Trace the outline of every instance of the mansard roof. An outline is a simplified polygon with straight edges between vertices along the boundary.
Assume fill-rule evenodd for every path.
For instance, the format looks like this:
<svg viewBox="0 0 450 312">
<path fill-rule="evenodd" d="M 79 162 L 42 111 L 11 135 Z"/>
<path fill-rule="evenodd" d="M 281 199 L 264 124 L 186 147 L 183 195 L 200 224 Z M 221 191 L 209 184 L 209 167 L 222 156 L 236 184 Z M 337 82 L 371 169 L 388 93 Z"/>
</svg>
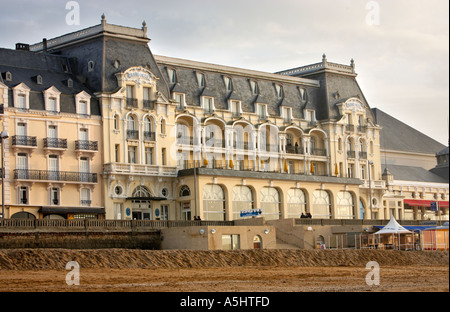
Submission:
<svg viewBox="0 0 450 312">
<path fill-rule="evenodd" d="M 267 104 L 269 116 L 280 116 L 280 105 L 293 107 L 293 118 L 304 118 L 303 109 L 308 105 L 318 105 L 317 96 L 320 84 L 315 80 L 291 77 L 238 68 L 185 60 L 161 56 L 154 56 L 166 81 L 169 81 L 167 70 L 168 68 L 176 70 L 177 82 L 170 85 L 172 92 L 180 92 L 185 94 L 185 98 L 188 105 L 200 106 L 202 96 L 213 96 L 215 109 L 229 110 L 229 100 L 240 100 L 242 111 L 248 113 L 255 113 L 255 103 Z M 199 87 L 196 74 L 200 70 L 205 76 L 206 87 Z M 253 93 L 251 88 L 250 81 L 255 81 L 258 85 L 258 94 Z M 232 91 L 227 90 L 224 77 L 230 78 L 232 82 Z M 282 86 L 283 90 L 283 96 L 279 97 L 276 91 L 275 84 Z M 304 89 L 307 94 L 306 100 L 301 97 L 300 89 Z"/>
<path fill-rule="evenodd" d="M 72 64 L 71 60 L 65 57 L 43 53 L 38 53 L 27 51 L 6 49 L 0 48 L 0 73 L 10 72 L 12 75 L 12 80 L 3 79 L 3 83 L 9 88 L 9 105 L 13 106 L 12 93 L 12 88 L 22 83 L 30 88 L 30 109 L 45 110 L 44 96 L 43 92 L 52 87 L 61 92 L 60 99 L 60 112 L 76 113 L 75 95 L 83 91 L 92 96 L 91 101 L 91 115 L 100 115 L 100 109 L 98 101 L 94 98 L 93 93 L 81 82 L 76 77 L 72 72 Z M 42 83 L 38 83 L 36 79 L 37 75 L 42 77 Z M 70 79 L 73 83 L 70 88 L 68 83 Z"/>
</svg>

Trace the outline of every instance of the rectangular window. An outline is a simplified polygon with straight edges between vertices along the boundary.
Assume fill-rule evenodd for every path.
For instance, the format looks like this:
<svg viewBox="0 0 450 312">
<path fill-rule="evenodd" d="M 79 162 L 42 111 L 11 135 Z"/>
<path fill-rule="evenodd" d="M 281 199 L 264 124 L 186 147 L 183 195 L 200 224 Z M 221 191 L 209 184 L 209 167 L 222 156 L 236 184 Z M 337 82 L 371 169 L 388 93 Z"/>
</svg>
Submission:
<svg viewBox="0 0 450 312">
<path fill-rule="evenodd" d="M 26 124 L 24 123 L 18 123 L 17 126 L 17 135 L 20 136 L 25 136 L 27 135 L 26 130 Z"/>
<path fill-rule="evenodd" d="M 56 112 L 57 108 L 56 110 L 56 99 L 54 98 L 49 98 L 48 109 L 48 111 L 52 112 Z"/>
<path fill-rule="evenodd" d="M 145 150 L 145 161 L 147 165 L 152 165 L 153 163 L 153 148 L 149 147 L 146 147 Z"/>
<path fill-rule="evenodd" d="M 166 148 L 162 148 L 161 156 L 162 158 L 162 165 L 165 166 L 166 164 Z"/>
<path fill-rule="evenodd" d="M 88 116 L 87 102 L 85 101 L 80 101 L 79 104 L 79 110 L 78 114 L 86 116 L 87 114 Z"/>
<path fill-rule="evenodd" d="M 26 99 L 25 94 L 19 94 L 17 98 L 18 98 L 18 100 L 17 107 L 21 109 L 25 109 L 26 107 Z"/>
<path fill-rule="evenodd" d="M 134 146 L 128 146 L 128 162 L 130 163 L 134 163 L 135 165 L 136 161 L 136 147 Z"/>
<path fill-rule="evenodd" d="M 168 74 L 169 78 L 169 83 L 173 84 L 176 83 L 176 74 L 175 70 L 171 69 L 167 69 Z"/>
<path fill-rule="evenodd" d="M 57 137 L 57 127 L 55 126 L 49 126 L 48 129 L 48 138 L 56 139 Z"/>
<path fill-rule="evenodd" d="M 238 101 L 232 101 L 231 104 L 231 108 L 232 114 L 235 118 L 236 117 L 240 116 L 240 102 Z"/>
<path fill-rule="evenodd" d="M 79 129 L 79 140 L 84 141 L 88 141 L 88 130 L 83 128 L 81 129 Z"/>
<path fill-rule="evenodd" d="M 222 249 L 225 250 L 236 250 L 240 249 L 240 235 L 236 234 L 232 235 L 222 235 Z"/>
<path fill-rule="evenodd" d="M 20 186 L 19 189 L 19 196 L 18 201 L 19 199 L 19 204 L 28 204 L 28 188 L 24 186 Z"/>
<path fill-rule="evenodd" d="M 160 219 L 163 220 L 168 220 L 169 218 L 169 206 L 167 205 L 161 205 L 161 210 L 160 208 L 161 212 Z"/>
<path fill-rule="evenodd" d="M 127 85 L 126 88 L 126 95 L 127 99 L 133 99 L 134 97 L 134 90 L 133 86 L 129 85 Z"/>
<path fill-rule="evenodd" d="M 50 205 L 58 205 L 60 204 L 59 199 L 59 189 L 57 188 L 51 188 L 50 191 Z"/>
<path fill-rule="evenodd" d="M 204 109 L 206 113 L 212 113 L 213 111 L 213 98 L 208 97 L 204 97 Z"/>
<path fill-rule="evenodd" d="M 120 161 L 120 146 L 119 144 L 115 144 L 115 162 L 119 163 Z"/>
<path fill-rule="evenodd" d="M 258 114 L 260 119 L 266 119 L 266 115 L 265 106 L 266 105 L 258 104 Z"/>
<path fill-rule="evenodd" d="M 177 109 L 183 109 L 184 107 L 184 103 L 183 98 L 184 98 L 183 94 L 177 93 L 175 93 L 174 96 L 175 101 L 177 104 Z"/>
<path fill-rule="evenodd" d="M 80 198 L 80 202 L 81 206 L 90 206 L 91 204 L 91 198 L 90 189 L 84 188 L 82 188 L 81 191 Z"/>
</svg>

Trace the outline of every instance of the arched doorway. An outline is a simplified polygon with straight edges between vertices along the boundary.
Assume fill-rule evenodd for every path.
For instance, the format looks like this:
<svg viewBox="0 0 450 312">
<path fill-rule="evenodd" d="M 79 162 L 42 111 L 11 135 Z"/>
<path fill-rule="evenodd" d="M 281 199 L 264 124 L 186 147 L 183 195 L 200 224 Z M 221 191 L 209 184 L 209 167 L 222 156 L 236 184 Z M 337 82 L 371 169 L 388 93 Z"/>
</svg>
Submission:
<svg viewBox="0 0 450 312">
<path fill-rule="evenodd" d="M 132 218 L 135 220 L 152 220 L 153 216 L 150 198 L 151 198 L 151 194 L 149 190 L 144 186 L 139 186 L 134 189 L 132 196 Z"/>
<path fill-rule="evenodd" d="M 253 248 L 256 249 L 262 249 L 262 240 L 261 236 L 257 235 L 255 235 L 253 239 Z"/>
</svg>

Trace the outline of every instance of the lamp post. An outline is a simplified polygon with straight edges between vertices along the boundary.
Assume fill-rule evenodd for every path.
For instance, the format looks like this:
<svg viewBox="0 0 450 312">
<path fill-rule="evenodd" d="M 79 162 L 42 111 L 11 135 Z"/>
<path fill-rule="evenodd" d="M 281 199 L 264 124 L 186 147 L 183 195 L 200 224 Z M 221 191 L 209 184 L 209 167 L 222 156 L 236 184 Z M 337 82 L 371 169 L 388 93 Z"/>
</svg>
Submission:
<svg viewBox="0 0 450 312">
<path fill-rule="evenodd" d="M 1 177 L 2 197 L 2 219 L 4 219 L 4 175 L 5 177 L 4 168 L 4 139 L 7 139 L 9 136 L 7 132 L 6 131 L 2 131 L 0 136 L 1 150 Z"/>
<path fill-rule="evenodd" d="M 370 219 L 374 218 L 373 217 L 372 199 L 372 195 L 371 180 L 371 166 L 372 166 L 374 162 L 372 161 L 370 161 L 368 162 L 369 166 L 368 170 L 369 184 L 369 196 L 370 214 Z"/>
</svg>

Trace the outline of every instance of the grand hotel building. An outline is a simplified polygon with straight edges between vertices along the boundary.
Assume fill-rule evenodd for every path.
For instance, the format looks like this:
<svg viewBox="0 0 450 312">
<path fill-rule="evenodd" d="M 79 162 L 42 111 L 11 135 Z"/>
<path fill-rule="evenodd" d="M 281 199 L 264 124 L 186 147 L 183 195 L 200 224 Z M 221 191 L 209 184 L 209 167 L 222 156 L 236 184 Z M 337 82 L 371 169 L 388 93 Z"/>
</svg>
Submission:
<svg viewBox="0 0 450 312">
<path fill-rule="evenodd" d="M 356 219 L 422 218 L 420 214 L 405 213 L 404 196 L 397 194 L 394 201 L 383 199 L 391 194 L 386 184 L 389 177 L 382 172 L 380 141 L 382 130 L 357 82 L 354 62 L 344 65 L 329 62 L 324 54 L 319 63 L 274 73 L 270 73 L 153 55 L 150 50 L 146 24 L 138 29 L 108 24 L 103 16 L 99 25 L 31 45 L 18 44 L 16 50 L 0 49 L 0 102 L 2 106 L 1 125 L 8 137 L 3 139 L 5 168 L 5 217 L 138 219 L 185 220 L 199 217 L 203 220 L 235 220 L 251 210 L 267 219 L 296 218 L 309 212 L 313 218 Z M 448 183 L 426 189 L 436 199 L 447 201 L 439 215 L 448 218 Z"/>
</svg>

